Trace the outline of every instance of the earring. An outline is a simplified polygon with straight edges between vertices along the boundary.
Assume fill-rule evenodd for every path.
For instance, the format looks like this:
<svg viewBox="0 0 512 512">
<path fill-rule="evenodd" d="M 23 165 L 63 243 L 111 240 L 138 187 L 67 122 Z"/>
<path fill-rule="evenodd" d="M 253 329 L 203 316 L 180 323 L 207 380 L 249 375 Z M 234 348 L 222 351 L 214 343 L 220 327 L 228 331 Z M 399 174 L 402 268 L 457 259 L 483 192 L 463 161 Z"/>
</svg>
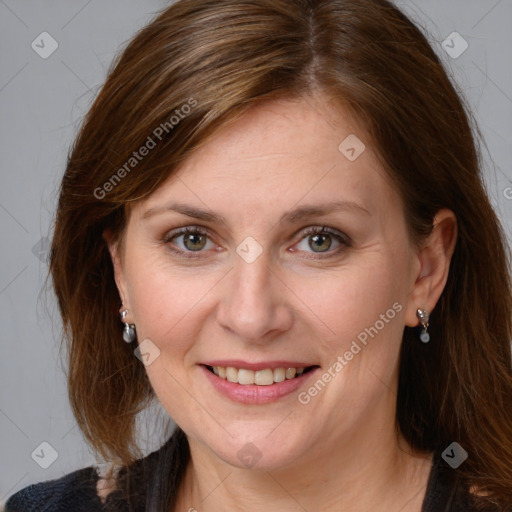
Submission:
<svg viewBox="0 0 512 512">
<path fill-rule="evenodd" d="M 120 313 L 121 319 L 121 320 L 124 324 L 123 335 L 123 340 L 128 343 L 130 343 L 134 341 L 136 337 L 135 324 L 130 324 L 126 322 L 124 322 L 124 320 L 129 310 L 125 309 Z"/>
<path fill-rule="evenodd" d="M 420 321 L 423 330 L 420 334 L 420 340 L 424 343 L 426 343 L 430 341 L 430 336 L 428 332 L 427 331 L 429 324 L 429 313 L 427 310 L 421 309 L 417 309 L 417 315 Z"/>
</svg>

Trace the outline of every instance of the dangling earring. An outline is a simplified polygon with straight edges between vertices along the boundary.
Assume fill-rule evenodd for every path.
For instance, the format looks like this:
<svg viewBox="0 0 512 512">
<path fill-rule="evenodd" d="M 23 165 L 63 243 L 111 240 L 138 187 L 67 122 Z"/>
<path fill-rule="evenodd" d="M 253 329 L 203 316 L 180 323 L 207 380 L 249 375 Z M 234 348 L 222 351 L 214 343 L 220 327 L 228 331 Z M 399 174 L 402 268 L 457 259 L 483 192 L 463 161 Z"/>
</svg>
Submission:
<svg viewBox="0 0 512 512">
<path fill-rule="evenodd" d="M 426 343 L 430 341 L 430 336 L 428 332 L 427 331 L 429 324 L 429 313 L 427 310 L 421 309 L 417 309 L 417 315 L 420 321 L 423 330 L 420 334 L 420 340 L 424 343 Z"/>
<path fill-rule="evenodd" d="M 123 340 L 128 343 L 130 343 L 134 341 L 136 337 L 135 324 L 129 324 L 125 322 L 124 321 L 129 310 L 125 309 L 120 313 L 121 319 L 121 320 L 124 324 L 123 335 Z"/>
</svg>

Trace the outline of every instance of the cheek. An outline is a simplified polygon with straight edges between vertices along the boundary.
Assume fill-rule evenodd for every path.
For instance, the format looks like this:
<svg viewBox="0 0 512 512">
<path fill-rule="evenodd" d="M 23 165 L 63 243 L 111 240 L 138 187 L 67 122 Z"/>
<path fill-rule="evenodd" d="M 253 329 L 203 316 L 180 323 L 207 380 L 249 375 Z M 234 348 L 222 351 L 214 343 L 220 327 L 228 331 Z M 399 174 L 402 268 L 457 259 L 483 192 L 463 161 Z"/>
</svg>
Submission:
<svg viewBox="0 0 512 512">
<path fill-rule="evenodd" d="M 217 272 L 203 273 L 199 277 L 193 267 L 188 269 L 172 267 L 161 250 L 154 250 L 148 251 L 135 252 L 127 263 L 129 282 L 128 288 L 131 307 L 134 315 L 139 340 L 148 338 L 166 353 L 172 352 L 171 356 L 190 350 L 201 328 L 201 312 L 209 294 L 223 275 Z"/>
<path fill-rule="evenodd" d="M 189 389 L 188 370 L 194 360 L 195 345 L 200 336 L 204 309 L 203 302 L 214 285 L 214 278 L 219 276 L 204 275 L 202 279 L 182 269 L 178 271 L 170 265 L 162 255 L 153 256 L 148 250 L 146 254 L 132 254 L 131 261 L 127 261 L 130 303 L 134 314 L 139 344 L 148 338 L 160 351 L 145 368 L 152 387 L 161 404 L 170 416 L 182 426 L 188 427 L 190 419 L 202 414 L 198 403 L 185 390 Z M 194 429 L 192 424 L 187 429 Z"/>
<path fill-rule="evenodd" d="M 322 338 L 340 351 L 360 335 L 377 323 L 377 330 L 395 337 L 402 331 L 400 311 L 404 309 L 402 302 L 405 296 L 405 277 L 399 272 L 402 262 L 396 260 L 393 256 L 376 252 L 359 258 L 357 262 L 335 272 L 328 272 L 314 280 L 298 280 L 294 287 L 298 296 L 303 297 L 305 306 L 317 317 Z"/>
<path fill-rule="evenodd" d="M 315 323 L 320 326 L 324 342 L 321 349 L 324 354 L 323 374 L 329 381 L 322 399 L 313 403 L 315 407 L 328 407 L 331 411 L 333 422 L 345 423 L 347 414 L 365 410 L 369 411 L 377 407 L 381 398 L 389 395 L 398 363 L 404 323 L 403 318 L 407 293 L 403 256 L 374 252 L 358 259 L 358 263 L 318 280 L 315 287 L 310 286 L 302 288 L 298 293 L 302 297 L 307 297 L 307 306 L 316 316 Z M 310 397 L 316 396 L 316 384 L 307 390 Z"/>
</svg>

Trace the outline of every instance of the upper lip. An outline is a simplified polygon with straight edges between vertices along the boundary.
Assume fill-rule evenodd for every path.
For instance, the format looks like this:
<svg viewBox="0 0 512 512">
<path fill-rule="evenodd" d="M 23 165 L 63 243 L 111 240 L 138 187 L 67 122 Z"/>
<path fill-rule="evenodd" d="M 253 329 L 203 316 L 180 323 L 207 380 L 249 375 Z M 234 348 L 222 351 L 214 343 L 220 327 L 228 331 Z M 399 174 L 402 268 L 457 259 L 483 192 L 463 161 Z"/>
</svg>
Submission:
<svg viewBox="0 0 512 512">
<path fill-rule="evenodd" d="M 244 369 L 256 371 L 265 369 L 286 368 L 306 368 L 312 366 L 318 366 L 309 362 L 301 362 L 285 360 L 273 361 L 266 361 L 251 363 L 240 360 L 213 360 L 201 363 L 204 365 L 209 366 L 231 367 L 239 369 Z"/>
</svg>

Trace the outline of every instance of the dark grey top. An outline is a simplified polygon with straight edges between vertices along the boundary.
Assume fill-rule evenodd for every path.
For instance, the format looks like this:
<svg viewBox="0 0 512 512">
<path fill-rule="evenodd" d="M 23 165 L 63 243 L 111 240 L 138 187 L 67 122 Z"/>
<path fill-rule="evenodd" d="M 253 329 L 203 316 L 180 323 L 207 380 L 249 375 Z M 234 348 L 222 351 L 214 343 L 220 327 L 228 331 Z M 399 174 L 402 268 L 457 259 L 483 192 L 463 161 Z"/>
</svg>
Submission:
<svg viewBox="0 0 512 512">
<path fill-rule="evenodd" d="M 54 480 L 37 483 L 24 488 L 10 497 L 6 504 L 5 512 L 106 512 L 107 508 L 101 501 L 97 493 L 96 486 L 100 476 L 95 466 L 90 466 L 73 472 Z M 459 480 L 459 473 L 447 465 L 437 452 L 434 457 L 422 510 L 422 512 L 470 512 L 476 509 L 472 506 L 469 493 Z M 121 500 L 116 504 L 109 494 L 107 501 L 109 511 L 128 512 L 143 512 L 145 509 L 143 496 L 136 506 L 129 506 L 126 501 Z M 162 448 L 144 458 L 148 463 L 150 468 Z"/>
</svg>

